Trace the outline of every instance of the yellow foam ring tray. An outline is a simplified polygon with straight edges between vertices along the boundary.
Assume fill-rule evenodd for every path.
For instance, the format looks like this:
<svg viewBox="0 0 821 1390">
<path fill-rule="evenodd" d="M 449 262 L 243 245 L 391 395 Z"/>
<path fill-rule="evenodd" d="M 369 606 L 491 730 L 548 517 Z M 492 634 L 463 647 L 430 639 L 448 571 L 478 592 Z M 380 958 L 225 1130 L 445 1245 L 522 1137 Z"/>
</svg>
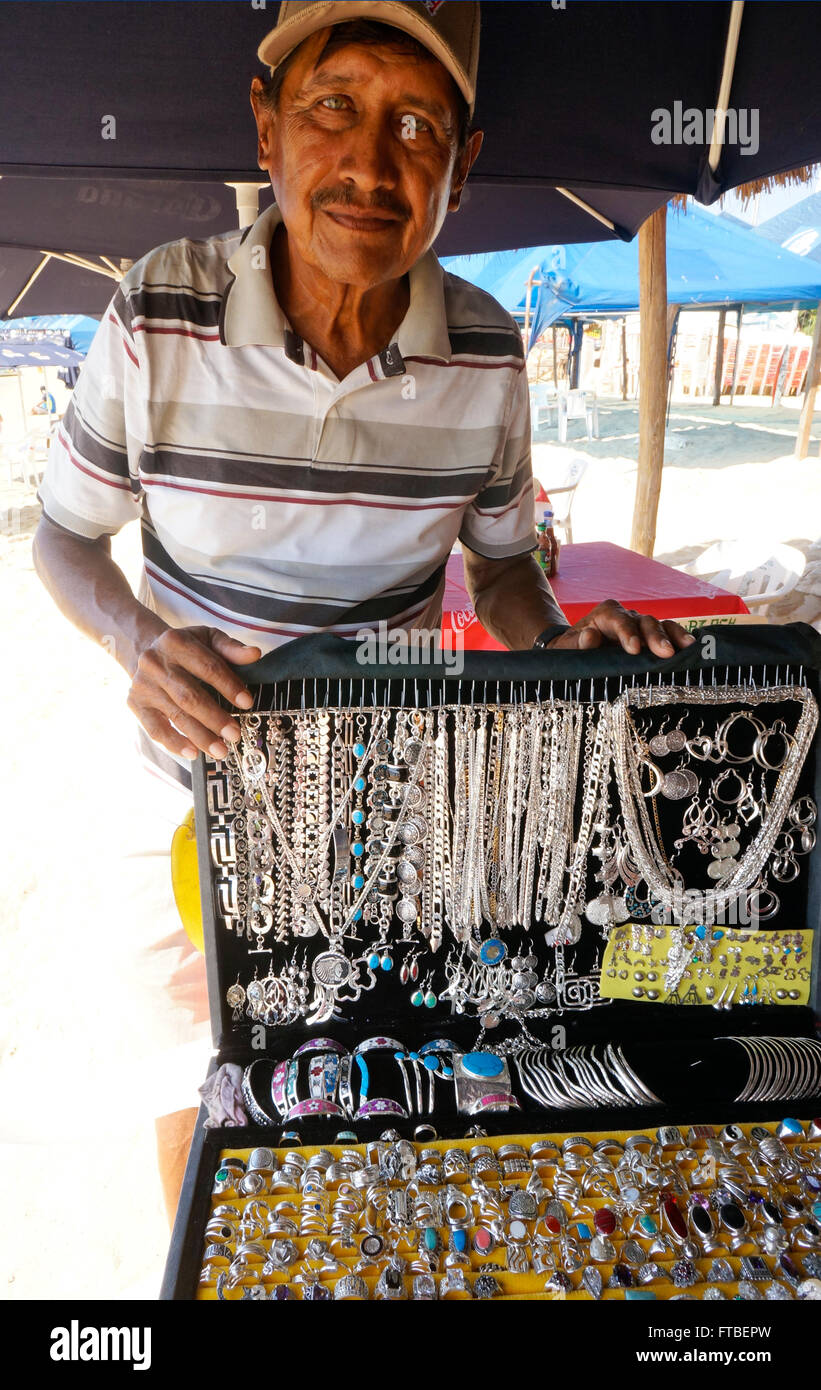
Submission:
<svg viewBox="0 0 821 1390">
<path fill-rule="evenodd" d="M 671 944 L 671 927 L 650 927 L 649 923 L 622 923 L 611 929 L 603 955 L 600 983 L 601 997 L 637 1002 L 713 1006 L 724 992 L 733 991 L 733 1003 L 743 1002 L 745 983 L 749 984 L 747 1000 L 755 984 L 755 999 L 765 1004 L 808 1006 L 812 965 L 813 932 L 805 929 L 751 932 L 719 925 L 706 928 L 708 939 L 713 932 L 722 933 L 718 940 L 711 942 L 712 962 L 707 964 L 697 951 L 672 997 L 665 987 L 666 962 Z M 633 948 L 633 931 L 638 931 L 640 943 L 650 947 L 649 955 Z M 763 975 L 765 953 L 772 960 L 771 973 Z M 657 999 L 648 999 L 648 989 L 657 993 Z M 728 965 L 722 966 L 718 958 L 724 954 Z M 647 981 L 648 974 L 654 974 L 657 979 Z M 713 989 L 713 996 L 708 998 L 707 989 Z M 736 963 L 735 950 L 741 951 Z M 684 928 L 689 934 L 696 928 Z"/>
<path fill-rule="evenodd" d="M 592 1295 L 582 1286 L 565 1293 L 546 1289 L 548 1274 L 516 1274 L 505 1271 L 491 1270 L 504 1292 L 493 1301 L 592 1301 Z M 416 1142 L 415 1149 L 436 1149 L 443 1153 L 450 1148 L 468 1150 L 478 1144 L 486 1145 L 495 1151 L 505 1145 L 518 1144 L 527 1149 L 539 1139 L 560 1146 L 569 1136 L 569 1132 L 547 1134 L 513 1134 L 501 1136 Z M 346 1150 L 366 1154 L 369 1144 L 353 1143 L 292 1146 L 272 1150 L 277 1163 L 287 1153 L 300 1153 L 306 1160 L 322 1150 L 337 1158 Z M 299 1210 L 302 1202 L 302 1193 L 286 1193 L 244 1197 L 212 1196 L 212 1208 L 224 1202 L 242 1210 L 252 1202 L 286 1201 Z M 741 1255 L 756 1253 L 752 1243 L 735 1256 L 722 1252 L 692 1261 L 704 1279 L 715 1257 L 725 1259 L 738 1277 Z M 671 1279 L 643 1286 L 661 1302 L 689 1292 L 698 1297 L 702 1283 L 689 1290 L 676 1286 Z M 504 1253 L 497 1250 L 483 1257 L 470 1250 L 470 1268 L 464 1271 L 470 1282 L 487 1267 L 503 1261 Z M 613 1267 L 613 1263 L 596 1263 L 604 1285 L 601 1301 L 624 1301 L 625 1290 L 606 1288 Z M 629 1137 L 642 1131 L 587 1132 L 584 1136 L 593 1145 L 604 1139 L 614 1139 L 624 1144 Z M 613 1197 L 584 1196 L 582 1203 L 587 1212 L 612 1205 Z M 198 1285 L 197 1301 L 217 1301 L 215 1274 L 211 1283 Z M 252 1148 L 225 1147 L 220 1153 L 220 1162 L 234 1156 L 248 1162 Z M 291 1274 L 277 1273 L 260 1280 L 270 1290 L 277 1284 L 290 1282 Z M 651 1256 L 647 1254 L 666 1272 L 679 1257 L 675 1255 Z M 737 1279 L 718 1286 L 728 1299 L 734 1298 L 737 1292 Z M 372 1298 L 378 1275 L 362 1275 Z M 290 1237 L 299 1250 L 304 1250 L 312 1236 Z M 629 1236 L 649 1252 L 652 1237 Z M 332 1289 L 342 1274 L 325 1276 L 321 1281 Z M 226 1294 L 228 1300 L 241 1298 L 242 1284 Z M 406 1292 L 410 1300 L 413 1273 L 405 1277 Z M 397 1251 L 410 1261 L 416 1248 Z M 777 1125 L 758 1122 L 758 1126 L 776 1133 Z M 742 1124 L 738 1126 L 747 1137 L 754 1125 Z M 487 1185 L 492 1188 L 499 1180 L 486 1174 Z M 438 1286 L 446 1275 L 444 1271 L 433 1276 Z M 617 1231 L 612 1238 L 615 1243 L 627 1237 Z M 583 1273 L 580 1269 L 573 1277 L 579 1282 Z M 446 1236 L 448 1230 L 440 1227 L 440 1236 Z M 400 1186 L 400 1182 L 391 1182 L 390 1187 Z M 469 1181 L 462 1176 L 457 1184 Z M 803 1143 L 819 1143 L 805 1138 Z M 335 1189 L 329 1190 L 332 1202 Z M 681 1128 L 685 1135 L 690 1126 Z"/>
</svg>

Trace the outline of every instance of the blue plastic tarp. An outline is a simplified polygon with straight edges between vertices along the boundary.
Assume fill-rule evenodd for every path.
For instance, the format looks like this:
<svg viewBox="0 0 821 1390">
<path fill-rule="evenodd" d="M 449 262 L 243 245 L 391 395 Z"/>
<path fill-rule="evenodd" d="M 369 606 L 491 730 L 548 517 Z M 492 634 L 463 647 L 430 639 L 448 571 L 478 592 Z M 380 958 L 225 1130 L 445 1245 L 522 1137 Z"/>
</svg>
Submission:
<svg viewBox="0 0 821 1390">
<path fill-rule="evenodd" d="M 803 259 L 776 246 L 733 219 L 720 217 L 690 203 L 685 211 L 668 208 L 667 226 L 668 302 L 692 306 L 726 306 L 744 303 L 771 304 L 807 304 L 821 301 L 821 270 L 817 263 Z M 494 255 L 448 258 L 443 262 L 448 270 L 488 290 L 512 313 L 523 313 L 527 278 L 534 265 L 539 265 L 542 284 L 535 299 L 531 344 L 553 322 L 566 316 L 627 312 L 639 308 L 638 243 L 604 242 L 544 246 Z"/>
</svg>

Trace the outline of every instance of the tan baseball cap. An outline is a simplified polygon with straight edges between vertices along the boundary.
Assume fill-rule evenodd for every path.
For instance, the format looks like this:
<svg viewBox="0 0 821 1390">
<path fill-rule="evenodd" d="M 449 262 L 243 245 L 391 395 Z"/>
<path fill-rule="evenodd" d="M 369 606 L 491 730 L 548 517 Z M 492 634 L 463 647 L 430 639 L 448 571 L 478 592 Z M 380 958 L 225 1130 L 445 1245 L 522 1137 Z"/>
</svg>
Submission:
<svg viewBox="0 0 821 1390">
<path fill-rule="evenodd" d="M 395 27 L 414 37 L 440 61 L 451 75 L 473 111 L 475 98 L 479 48 L 480 5 L 462 0 L 424 0 L 420 3 L 402 0 L 296 0 L 283 0 L 280 6 L 276 27 L 267 34 L 258 48 L 258 58 L 273 71 L 280 62 L 311 34 L 329 26 L 363 18 Z"/>
</svg>

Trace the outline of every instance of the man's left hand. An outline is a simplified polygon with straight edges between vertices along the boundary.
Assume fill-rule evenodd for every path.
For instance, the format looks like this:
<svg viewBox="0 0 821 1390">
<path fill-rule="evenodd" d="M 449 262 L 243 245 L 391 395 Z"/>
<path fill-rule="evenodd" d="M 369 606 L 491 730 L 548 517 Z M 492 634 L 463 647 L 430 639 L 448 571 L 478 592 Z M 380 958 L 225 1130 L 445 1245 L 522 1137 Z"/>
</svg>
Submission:
<svg viewBox="0 0 821 1390">
<path fill-rule="evenodd" d="M 619 645 L 629 654 L 638 654 L 644 645 L 659 658 L 669 658 L 678 650 L 692 645 L 695 640 L 681 625 L 671 620 L 659 620 L 653 616 L 626 609 L 616 600 L 608 599 L 599 604 L 564 633 L 558 635 L 548 644 L 548 648 L 589 650 L 606 645 Z"/>
</svg>

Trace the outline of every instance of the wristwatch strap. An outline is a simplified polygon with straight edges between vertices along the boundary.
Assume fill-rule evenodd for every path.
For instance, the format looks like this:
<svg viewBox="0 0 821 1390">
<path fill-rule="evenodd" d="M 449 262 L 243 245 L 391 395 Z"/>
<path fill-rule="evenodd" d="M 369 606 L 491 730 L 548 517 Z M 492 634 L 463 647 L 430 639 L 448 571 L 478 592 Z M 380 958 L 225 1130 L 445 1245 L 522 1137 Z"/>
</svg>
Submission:
<svg viewBox="0 0 821 1390">
<path fill-rule="evenodd" d="M 546 649 L 552 640 L 569 629 L 570 624 L 554 624 L 544 629 L 535 639 L 533 645 L 533 649 Z"/>
</svg>

